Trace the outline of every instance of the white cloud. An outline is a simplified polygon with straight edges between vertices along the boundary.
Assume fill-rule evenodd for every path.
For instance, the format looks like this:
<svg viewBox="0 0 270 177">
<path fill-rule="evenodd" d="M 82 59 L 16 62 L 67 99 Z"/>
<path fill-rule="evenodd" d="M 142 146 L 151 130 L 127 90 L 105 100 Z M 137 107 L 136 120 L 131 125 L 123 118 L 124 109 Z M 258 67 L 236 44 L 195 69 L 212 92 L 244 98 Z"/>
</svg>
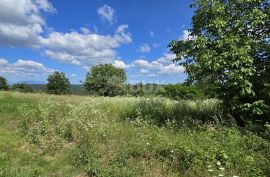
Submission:
<svg viewBox="0 0 270 177">
<path fill-rule="evenodd" d="M 132 41 L 130 33 L 126 33 L 125 30 L 129 25 L 120 25 L 117 29 L 114 35 L 102 35 L 88 32 L 87 28 L 83 28 L 83 33 L 75 31 L 68 33 L 51 32 L 48 37 L 42 39 L 42 45 L 47 49 L 44 51 L 44 55 L 57 60 L 63 63 L 68 63 L 78 65 L 84 65 L 88 66 L 103 63 L 112 63 L 117 57 L 117 52 L 114 50 L 122 44 L 126 44 Z"/>
<path fill-rule="evenodd" d="M 141 45 L 138 51 L 144 53 L 149 53 L 151 50 L 151 48 L 148 44 L 144 43 L 145 44 Z"/>
<path fill-rule="evenodd" d="M 169 64 L 171 65 L 165 65 L 161 67 L 159 73 L 162 74 L 180 74 L 184 73 L 185 70 L 184 67 L 183 67 L 179 65 L 173 64 Z"/>
<path fill-rule="evenodd" d="M 111 25 L 115 23 L 116 23 L 115 12 L 115 10 L 111 7 L 107 5 L 103 5 L 103 6 L 99 8 L 97 12 L 98 12 L 98 13 L 103 19 L 108 21 Z"/>
<path fill-rule="evenodd" d="M 153 48 L 157 48 L 161 46 L 161 43 L 154 43 L 153 46 Z"/>
<path fill-rule="evenodd" d="M 157 77 L 158 75 L 154 73 L 150 74 L 147 74 L 148 77 Z"/>
<path fill-rule="evenodd" d="M 6 59 L 2 58 L 0 58 L 0 65 L 4 65 L 8 63 L 8 61 Z"/>
<path fill-rule="evenodd" d="M 83 34 L 90 34 L 91 32 L 88 28 L 82 27 L 80 29 Z"/>
<path fill-rule="evenodd" d="M 140 72 L 142 73 L 146 73 L 145 71 L 147 71 L 157 76 L 161 74 L 180 74 L 184 73 L 185 70 L 183 66 L 178 65 L 174 63 L 172 63 L 172 59 L 176 58 L 174 54 L 164 54 L 163 56 L 153 61 L 149 61 L 142 59 L 135 60 L 132 64 L 134 68 L 135 67 L 140 68 Z"/>
<path fill-rule="evenodd" d="M 153 37 L 155 36 L 155 34 L 151 29 L 150 34 L 150 36 Z"/>
<path fill-rule="evenodd" d="M 179 74 L 183 74 L 185 71 L 184 67 L 174 63 L 173 64 L 171 60 L 175 58 L 175 55 L 173 54 L 164 54 L 163 56 L 153 61 L 149 61 L 145 59 L 139 59 L 135 60 L 130 64 L 126 64 L 122 61 L 118 61 L 117 66 L 119 66 L 122 68 L 131 68 L 136 69 L 140 72 L 142 76 L 155 77 L 159 76 L 160 75 L 168 75 Z"/>
<path fill-rule="evenodd" d="M 121 33 L 125 32 L 125 31 L 128 27 L 128 25 L 126 24 L 122 25 L 121 25 L 117 27 L 116 33 Z"/>
<path fill-rule="evenodd" d="M 163 56 L 156 60 L 159 62 L 163 64 L 171 64 L 174 58 L 175 60 L 176 56 L 175 54 L 164 54 Z"/>
<path fill-rule="evenodd" d="M 52 13 L 56 12 L 56 10 L 51 3 L 46 0 L 35 0 L 35 2 L 40 9 L 42 9 L 47 12 L 52 12 Z"/>
<path fill-rule="evenodd" d="M 140 73 L 149 73 L 149 70 L 145 69 L 140 69 Z"/>
<path fill-rule="evenodd" d="M 190 40 L 194 40 L 195 38 L 195 36 L 192 36 L 190 31 L 186 30 L 185 29 L 182 33 L 182 36 L 179 38 L 184 41 Z"/>
<path fill-rule="evenodd" d="M 7 62 L 8 61 L 4 59 L 0 59 L 6 61 L 4 66 L 0 64 L 0 74 L 4 75 L 20 77 L 33 77 L 38 76 L 43 74 L 46 75 L 47 75 L 55 70 L 46 67 L 42 64 L 31 60 L 24 60 L 20 59 L 15 62 L 16 63 L 11 64 Z"/>
<path fill-rule="evenodd" d="M 112 63 L 117 57 L 116 48 L 123 44 L 127 44 L 132 42 L 131 34 L 125 31 L 129 26 L 126 24 L 118 26 L 114 34 L 107 35 L 97 34 L 97 28 L 92 31 L 87 28 L 83 27 L 79 29 L 79 32 L 75 30 L 69 32 L 63 33 L 55 31 L 46 26 L 46 22 L 41 15 L 41 11 L 50 12 L 54 12 L 56 11 L 52 5 L 48 0 L 0 0 L 0 45 L 15 47 L 35 47 L 39 48 L 43 51 L 42 54 L 58 61 L 62 63 L 66 63 L 85 66 L 89 67 L 89 66 L 102 63 Z M 99 11 L 99 13 L 110 20 L 113 20 L 114 10 L 108 6 L 104 5 Z"/>
<path fill-rule="evenodd" d="M 143 73 L 147 73 L 144 71 L 148 71 L 153 74 L 153 73 L 157 75 L 164 74 L 180 74 L 184 73 L 185 70 L 184 67 L 173 63 L 169 64 L 168 64 L 167 60 L 165 63 L 164 60 L 164 59 L 168 57 L 164 56 L 156 60 L 150 62 L 146 60 L 138 59 L 140 60 L 135 60 L 133 63 L 133 67 L 135 67 L 140 68 L 140 72 Z"/>
<path fill-rule="evenodd" d="M 115 67 L 125 69 L 130 67 L 131 66 L 124 63 L 124 62 L 119 60 L 115 60 L 113 64 Z"/>
<path fill-rule="evenodd" d="M 7 46 L 18 47 L 16 46 L 29 47 L 38 47 L 40 44 L 41 35 L 44 31 L 43 28 L 45 25 L 45 20 L 40 16 L 41 11 L 54 12 L 53 6 L 46 0 L 1 0 L 0 3 L 0 45 Z"/>
</svg>

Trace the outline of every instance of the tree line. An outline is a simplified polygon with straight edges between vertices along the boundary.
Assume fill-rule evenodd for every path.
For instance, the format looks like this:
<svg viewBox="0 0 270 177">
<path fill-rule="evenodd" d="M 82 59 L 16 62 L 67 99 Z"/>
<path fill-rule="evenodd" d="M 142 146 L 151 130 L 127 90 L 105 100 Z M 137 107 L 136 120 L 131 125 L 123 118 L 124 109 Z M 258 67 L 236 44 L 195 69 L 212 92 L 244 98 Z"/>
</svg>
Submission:
<svg viewBox="0 0 270 177">
<path fill-rule="evenodd" d="M 115 96 L 120 96 L 127 95 L 134 96 L 157 95 L 177 100 L 184 99 L 194 99 L 203 98 L 204 95 L 201 90 L 193 86 L 188 86 L 180 84 L 159 85 L 157 84 L 148 84 L 138 83 L 133 85 L 127 83 L 127 76 L 125 70 L 120 68 L 117 68 L 111 64 L 99 64 L 99 65 L 91 67 L 89 72 L 86 74 L 86 78 L 82 85 L 87 92 L 91 95 L 106 96 L 110 97 Z M 65 73 L 59 71 L 55 71 L 55 72 L 49 75 L 47 79 L 46 89 L 46 93 L 60 95 L 71 94 L 71 85 L 69 79 Z M 34 90 L 29 84 L 23 83 L 14 84 L 10 89 L 11 90 L 22 92 L 34 92 Z M 9 88 L 7 81 L 4 77 L 0 77 L 0 90 L 8 90 Z"/>
</svg>

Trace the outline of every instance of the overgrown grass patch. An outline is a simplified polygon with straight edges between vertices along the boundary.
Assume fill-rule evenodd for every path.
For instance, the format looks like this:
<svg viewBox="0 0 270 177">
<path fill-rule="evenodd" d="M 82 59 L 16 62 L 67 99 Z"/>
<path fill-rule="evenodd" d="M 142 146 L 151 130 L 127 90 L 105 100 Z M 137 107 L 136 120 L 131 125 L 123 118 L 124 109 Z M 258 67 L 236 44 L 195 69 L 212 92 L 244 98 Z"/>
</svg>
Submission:
<svg viewBox="0 0 270 177">
<path fill-rule="evenodd" d="M 20 145 L 16 144 L 12 145 L 9 151 L 5 149 L 5 143 L 0 144 L 0 149 L 10 156 L 15 151 L 20 154 L 16 164 L 20 172 L 18 174 L 26 176 L 77 176 L 191 176 L 215 176 L 219 175 L 230 176 L 265 176 L 269 174 L 270 144 L 268 140 L 248 131 L 239 131 L 237 127 L 225 125 L 220 121 L 220 110 L 217 100 L 176 102 L 166 99 L 155 98 L 151 99 L 120 97 L 112 98 L 98 97 L 52 96 L 33 94 L 4 93 L 9 95 L 8 102 L 16 108 L 16 118 L 14 113 L 7 111 L 4 115 L 10 119 L 3 121 L 5 117 L 1 116 L 2 128 L 8 123 L 17 122 L 13 129 L 8 125 L 5 134 L 1 133 L 6 139 L 14 134 L 17 138 L 7 143 L 20 142 Z M 8 160 L 0 160 L 3 171 L 10 176 L 15 174 L 11 167 L 14 157 Z M 30 158 L 24 156 L 25 152 L 16 151 L 22 145 L 30 147 Z M 21 100 L 20 104 L 12 103 L 12 99 Z M 2 104 L 7 97 L 1 95 L 0 101 Z M 33 102 L 27 100 L 34 100 Z"/>
</svg>

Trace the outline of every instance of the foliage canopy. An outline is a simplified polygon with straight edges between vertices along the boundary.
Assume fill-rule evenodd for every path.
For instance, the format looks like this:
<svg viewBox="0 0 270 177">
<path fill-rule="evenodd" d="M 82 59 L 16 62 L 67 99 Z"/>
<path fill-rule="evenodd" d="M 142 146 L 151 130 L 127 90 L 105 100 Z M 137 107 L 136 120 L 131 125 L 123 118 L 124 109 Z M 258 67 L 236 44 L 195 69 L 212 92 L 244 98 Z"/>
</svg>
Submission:
<svg viewBox="0 0 270 177">
<path fill-rule="evenodd" d="M 270 111 L 270 44 L 270 5 L 268 0 L 194 0 L 191 6 L 196 9 L 192 21 L 192 26 L 190 30 L 190 38 L 185 40 L 173 41 L 169 44 L 170 50 L 177 55 L 176 61 L 180 61 L 185 68 L 191 82 L 202 81 L 207 84 L 211 85 L 210 91 L 214 91 L 218 97 L 222 99 L 227 112 L 239 119 L 250 118 L 269 119 Z"/>
<path fill-rule="evenodd" d="M 84 83 L 85 88 L 89 91 L 95 91 L 98 95 L 103 96 L 112 96 L 121 95 L 125 93 L 125 87 L 124 83 L 126 82 L 127 78 L 126 74 L 124 69 L 118 68 L 117 68 L 111 64 L 100 64 L 96 66 L 93 66 L 87 74 L 86 79 Z"/>
<path fill-rule="evenodd" d="M 68 78 L 66 77 L 65 73 L 57 71 L 53 72 L 55 73 L 50 74 L 47 80 L 48 81 L 47 85 L 47 89 L 48 93 L 53 94 L 68 94 L 69 92 L 70 86 L 70 82 Z"/>
</svg>

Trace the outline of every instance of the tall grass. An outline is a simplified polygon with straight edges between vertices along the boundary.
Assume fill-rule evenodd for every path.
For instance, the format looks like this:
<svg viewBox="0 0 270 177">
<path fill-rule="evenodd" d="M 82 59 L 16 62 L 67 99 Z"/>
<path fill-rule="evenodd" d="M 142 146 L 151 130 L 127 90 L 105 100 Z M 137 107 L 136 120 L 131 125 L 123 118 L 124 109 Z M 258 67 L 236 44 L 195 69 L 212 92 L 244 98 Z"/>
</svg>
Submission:
<svg viewBox="0 0 270 177">
<path fill-rule="evenodd" d="M 122 115 L 123 118 L 127 118 L 132 120 L 139 119 L 150 121 L 160 126 L 163 126 L 172 123 L 179 128 L 183 126 L 183 125 L 187 126 L 191 128 L 199 124 L 213 123 L 214 124 L 220 124 L 220 117 L 222 114 L 222 110 L 219 101 L 214 99 L 210 100 L 186 101 L 174 101 L 163 98 L 157 98 L 147 99 L 141 98 L 135 102 L 125 109 L 124 113 Z"/>
<path fill-rule="evenodd" d="M 30 145 L 39 152 L 40 156 L 45 157 L 49 156 L 51 160 L 60 159 L 65 163 L 65 168 L 72 167 L 76 169 L 74 173 L 78 176 L 185 176 L 216 176 L 220 175 L 229 176 L 268 176 L 269 172 L 270 142 L 251 133 L 244 134 L 235 127 L 224 126 L 216 121 L 221 111 L 217 100 L 196 101 L 182 101 L 178 102 L 165 99 L 156 98 L 152 99 L 119 97 L 113 98 L 96 97 L 54 96 L 34 94 L 29 95 L 13 93 L 6 93 L 0 96 L 1 101 L 7 100 L 11 103 L 8 109 L 16 108 L 16 115 L 20 123 L 17 129 L 23 132 Z M 39 176 L 48 176 L 48 171 L 39 172 Z M 15 100 L 21 100 L 20 104 L 15 104 Z"/>
</svg>

